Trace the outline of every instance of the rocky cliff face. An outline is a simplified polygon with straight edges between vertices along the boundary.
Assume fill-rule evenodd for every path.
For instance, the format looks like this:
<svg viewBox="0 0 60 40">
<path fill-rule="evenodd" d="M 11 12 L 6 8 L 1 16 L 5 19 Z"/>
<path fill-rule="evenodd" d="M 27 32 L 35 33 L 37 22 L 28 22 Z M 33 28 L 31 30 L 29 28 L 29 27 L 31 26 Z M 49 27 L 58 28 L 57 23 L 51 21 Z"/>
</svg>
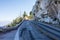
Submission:
<svg viewBox="0 0 60 40">
<path fill-rule="evenodd" d="M 60 0 L 37 0 L 34 6 L 33 7 L 32 11 L 34 15 L 34 19 L 37 20 L 35 19 L 42 21 L 50 23 L 55 24 L 59 23 L 60 19 Z"/>
</svg>

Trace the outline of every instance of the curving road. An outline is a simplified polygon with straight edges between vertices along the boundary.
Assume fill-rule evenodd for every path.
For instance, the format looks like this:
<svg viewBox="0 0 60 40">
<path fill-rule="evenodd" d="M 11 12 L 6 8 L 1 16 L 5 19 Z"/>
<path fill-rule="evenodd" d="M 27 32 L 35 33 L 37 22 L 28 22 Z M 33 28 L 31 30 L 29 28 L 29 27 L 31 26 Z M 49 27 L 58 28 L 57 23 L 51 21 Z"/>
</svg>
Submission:
<svg viewBox="0 0 60 40">
<path fill-rule="evenodd" d="M 59 29 L 50 27 L 42 24 L 42 23 L 35 21 L 24 20 L 24 22 L 20 25 L 19 25 L 18 29 L 10 31 L 11 32 L 5 32 L 7 33 L 0 34 L 0 40 L 60 40 L 60 30 Z"/>
<path fill-rule="evenodd" d="M 35 28 L 35 25 L 29 21 L 25 20 L 21 26 L 19 27 L 16 35 L 14 40 L 52 40 L 43 34 L 44 33 L 39 32 L 37 28 Z"/>
</svg>

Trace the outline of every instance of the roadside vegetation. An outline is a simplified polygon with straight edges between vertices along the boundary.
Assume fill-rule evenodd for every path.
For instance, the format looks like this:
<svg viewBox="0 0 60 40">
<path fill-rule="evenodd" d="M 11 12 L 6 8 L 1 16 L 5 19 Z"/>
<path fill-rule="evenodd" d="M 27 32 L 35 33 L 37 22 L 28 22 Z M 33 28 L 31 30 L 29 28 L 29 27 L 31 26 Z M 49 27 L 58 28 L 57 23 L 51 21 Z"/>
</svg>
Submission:
<svg viewBox="0 0 60 40">
<path fill-rule="evenodd" d="M 20 23 L 21 22 L 23 21 L 21 20 L 29 20 L 33 19 L 33 15 L 31 11 L 28 16 L 25 10 L 22 17 L 20 16 L 19 16 L 10 23 L 11 24 L 5 25 L 8 27 L 13 27 Z"/>
</svg>

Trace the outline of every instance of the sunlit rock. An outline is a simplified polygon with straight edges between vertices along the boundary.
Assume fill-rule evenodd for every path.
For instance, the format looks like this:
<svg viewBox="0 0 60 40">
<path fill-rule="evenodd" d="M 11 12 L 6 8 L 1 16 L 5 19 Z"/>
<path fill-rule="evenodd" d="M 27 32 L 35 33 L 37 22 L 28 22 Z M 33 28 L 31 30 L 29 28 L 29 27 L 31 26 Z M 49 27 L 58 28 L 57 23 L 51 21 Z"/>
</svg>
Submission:
<svg viewBox="0 0 60 40">
<path fill-rule="evenodd" d="M 60 0 L 37 0 L 34 6 L 33 7 L 32 11 L 34 16 L 34 19 L 37 20 L 46 22 L 50 23 L 55 24 L 59 23 L 60 19 Z"/>
</svg>

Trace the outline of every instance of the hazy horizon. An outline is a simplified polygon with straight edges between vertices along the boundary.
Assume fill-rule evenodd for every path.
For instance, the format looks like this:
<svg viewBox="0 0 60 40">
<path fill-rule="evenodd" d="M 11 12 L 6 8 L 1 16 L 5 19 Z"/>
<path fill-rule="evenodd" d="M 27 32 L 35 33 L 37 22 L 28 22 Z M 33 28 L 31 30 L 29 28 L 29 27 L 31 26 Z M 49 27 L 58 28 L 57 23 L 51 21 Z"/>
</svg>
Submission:
<svg viewBox="0 0 60 40">
<path fill-rule="evenodd" d="M 34 4 L 36 0 L 0 0 L 0 23 L 2 23 L 4 25 L 5 25 L 5 20 L 7 24 L 9 22 L 7 21 L 12 21 L 14 19 L 19 16 L 23 16 L 22 15 L 25 10 L 27 13 L 27 14 L 31 11 Z M 4 22 L 4 23 L 3 23 L 3 22 Z M 1 24 L 0 24 L 0 25 L 1 25 Z"/>
<path fill-rule="evenodd" d="M 10 21 L 1 21 L 0 23 L 0 27 L 4 26 L 12 22 Z"/>
</svg>

